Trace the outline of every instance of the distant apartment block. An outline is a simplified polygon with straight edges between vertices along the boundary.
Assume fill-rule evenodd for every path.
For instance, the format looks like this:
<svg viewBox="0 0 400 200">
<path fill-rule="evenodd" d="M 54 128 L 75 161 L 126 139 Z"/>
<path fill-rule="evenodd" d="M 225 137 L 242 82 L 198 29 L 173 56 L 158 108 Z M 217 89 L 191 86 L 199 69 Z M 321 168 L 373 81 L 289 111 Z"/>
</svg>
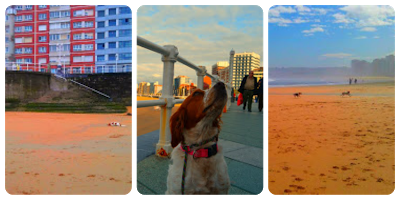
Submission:
<svg viewBox="0 0 400 200">
<path fill-rule="evenodd" d="M 179 89 L 182 84 L 190 84 L 192 82 L 190 78 L 189 77 L 180 75 L 175 78 L 174 79 L 174 95 L 178 95 L 179 93 Z"/>
<path fill-rule="evenodd" d="M 117 65 L 119 70 L 127 70 L 131 71 L 132 63 L 132 23 L 131 12 L 130 8 L 126 6 L 105 5 L 103 6 L 97 6 L 96 15 L 96 63 L 99 70 L 103 69 L 102 65 L 108 66 Z M 111 70 L 106 68 L 105 68 L 105 70 Z"/>
<path fill-rule="evenodd" d="M 225 61 L 221 61 L 219 62 L 218 62 L 212 66 L 212 75 L 217 75 L 218 70 L 223 69 L 227 67 L 229 67 L 229 62 Z"/>
<path fill-rule="evenodd" d="M 263 67 L 259 67 L 261 68 L 254 69 L 254 77 L 258 78 L 257 79 L 257 81 L 261 79 L 262 77 L 263 79 Z"/>
<path fill-rule="evenodd" d="M 233 59 L 233 76 L 232 85 L 236 90 L 239 89 L 242 80 L 244 76 L 249 74 L 250 71 L 260 67 L 260 55 L 253 52 L 249 53 L 245 52 L 246 53 L 235 53 Z"/>
<path fill-rule="evenodd" d="M 15 22 L 16 10 L 11 8 L 9 8 L 6 10 L 5 19 L 5 56 L 6 62 L 10 62 L 15 61 L 15 56 L 14 52 L 15 52 L 14 48 L 15 46 L 14 39 L 15 25 L 14 27 Z"/>
<path fill-rule="evenodd" d="M 62 5 L 17 5 L 9 7 L 16 11 L 15 16 L 6 11 L 6 62 L 13 62 L 29 66 L 29 63 L 37 65 L 51 65 L 51 70 L 54 74 L 58 66 L 66 66 L 66 73 L 96 73 L 119 72 L 130 72 L 132 69 L 132 37 L 131 10 L 126 6 Z M 15 40 L 13 42 L 11 35 L 14 35 Z"/>
</svg>

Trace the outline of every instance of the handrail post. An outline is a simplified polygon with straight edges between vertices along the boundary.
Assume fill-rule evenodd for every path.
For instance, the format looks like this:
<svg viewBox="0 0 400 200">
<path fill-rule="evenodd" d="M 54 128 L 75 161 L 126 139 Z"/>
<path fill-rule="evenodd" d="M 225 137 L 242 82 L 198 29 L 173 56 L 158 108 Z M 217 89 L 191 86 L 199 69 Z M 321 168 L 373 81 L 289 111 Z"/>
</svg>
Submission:
<svg viewBox="0 0 400 200">
<path fill-rule="evenodd" d="M 160 100 L 162 99 L 166 102 L 166 106 L 161 106 L 160 119 L 160 125 L 159 140 L 156 146 L 156 155 L 160 157 L 168 157 L 173 149 L 171 145 L 171 134 L 169 124 L 170 119 L 172 112 L 172 108 L 174 107 L 173 86 L 174 67 L 174 63 L 177 61 L 177 57 L 179 53 L 177 47 L 172 45 L 165 45 L 164 47 L 170 53 L 162 55 L 162 62 L 164 63 L 163 72 L 163 91 Z"/>
<path fill-rule="evenodd" d="M 204 90 L 204 77 L 206 74 L 206 67 L 204 66 L 200 66 L 198 67 L 202 70 L 201 71 L 197 71 L 197 88 L 202 89 L 200 90 Z"/>
<path fill-rule="evenodd" d="M 212 80 L 211 79 L 212 83 L 212 87 L 213 86 L 217 83 L 219 78 L 218 75 L 213 75 L 213 78 L 211 78 Z"/>
</svg>

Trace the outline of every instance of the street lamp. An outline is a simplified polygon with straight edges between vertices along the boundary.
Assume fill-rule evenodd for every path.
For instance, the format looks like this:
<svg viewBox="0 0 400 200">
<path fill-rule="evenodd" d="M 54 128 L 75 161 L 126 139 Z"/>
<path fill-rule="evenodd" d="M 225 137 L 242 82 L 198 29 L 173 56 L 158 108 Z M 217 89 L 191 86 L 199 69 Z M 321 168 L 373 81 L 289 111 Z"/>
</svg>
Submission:
<svg viewBox="0 0 400 200">
<path fill-rule="evenodd" d="M 116 66 L 115 71 L 117 74 L 117 70 L 118 60 L 118 54 L 116 52 Z"/>
<path fill-rule="evenodd" d="M 57 45 L 59 57 L 58 62 L 59 60 L 58 65 L 59 66 L 57 70 L 57 71 L 61 73 L 61 64 L 62 66 L 61 61 L 61 54 L 62 44 L 61 43 L 57 43 Z"/>
</svg>

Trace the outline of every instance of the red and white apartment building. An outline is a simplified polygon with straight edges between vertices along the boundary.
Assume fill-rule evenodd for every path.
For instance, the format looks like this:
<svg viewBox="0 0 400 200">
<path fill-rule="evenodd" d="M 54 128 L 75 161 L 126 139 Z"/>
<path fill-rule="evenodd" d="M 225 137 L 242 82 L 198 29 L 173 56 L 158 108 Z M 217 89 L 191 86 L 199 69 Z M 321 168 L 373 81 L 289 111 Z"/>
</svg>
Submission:
<svg viewBox="0 0 400 200">
<path fill-rule="evenodd" d="M 66 73 L 94 73 L 95 67 L 95 16 L 96 6 L 64 5 L 19 5 L 14 7 L 17 12 L 15 19 L 14 29 L 15 45 L 15 58 L 16 63 L 24 63 L 20 66 L 37 72 L 41 68 L 44 72 L 49 62 L 54 73 L 58 66 L 65 66 Z"/>
</svg>

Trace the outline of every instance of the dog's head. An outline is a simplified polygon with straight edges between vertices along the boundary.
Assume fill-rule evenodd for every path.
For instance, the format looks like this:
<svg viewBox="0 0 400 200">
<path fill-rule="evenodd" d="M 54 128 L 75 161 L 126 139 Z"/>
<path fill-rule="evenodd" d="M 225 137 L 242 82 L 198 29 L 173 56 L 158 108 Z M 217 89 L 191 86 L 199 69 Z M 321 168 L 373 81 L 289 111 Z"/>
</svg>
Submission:
<svg viewBox="0 0 400 200">
<path fill-rule="evenodd" d="M 216 132 L 213 127 L 218 129 L 220 128 L 221 116 L 222 111 L 227 101 L 227 95 L 224 82 L 219 82 L 210 89 L 205 91 L 198 89 L 193 92 L 190 96 L 188 96 L 176 112 L 172 115 L 170 120 L 171 140 L 172 147 L 176 146 L 185 139 L 185 142 L 190 143 L 204 138 L 206 139 L 216 134 Z"/>
</svg>

